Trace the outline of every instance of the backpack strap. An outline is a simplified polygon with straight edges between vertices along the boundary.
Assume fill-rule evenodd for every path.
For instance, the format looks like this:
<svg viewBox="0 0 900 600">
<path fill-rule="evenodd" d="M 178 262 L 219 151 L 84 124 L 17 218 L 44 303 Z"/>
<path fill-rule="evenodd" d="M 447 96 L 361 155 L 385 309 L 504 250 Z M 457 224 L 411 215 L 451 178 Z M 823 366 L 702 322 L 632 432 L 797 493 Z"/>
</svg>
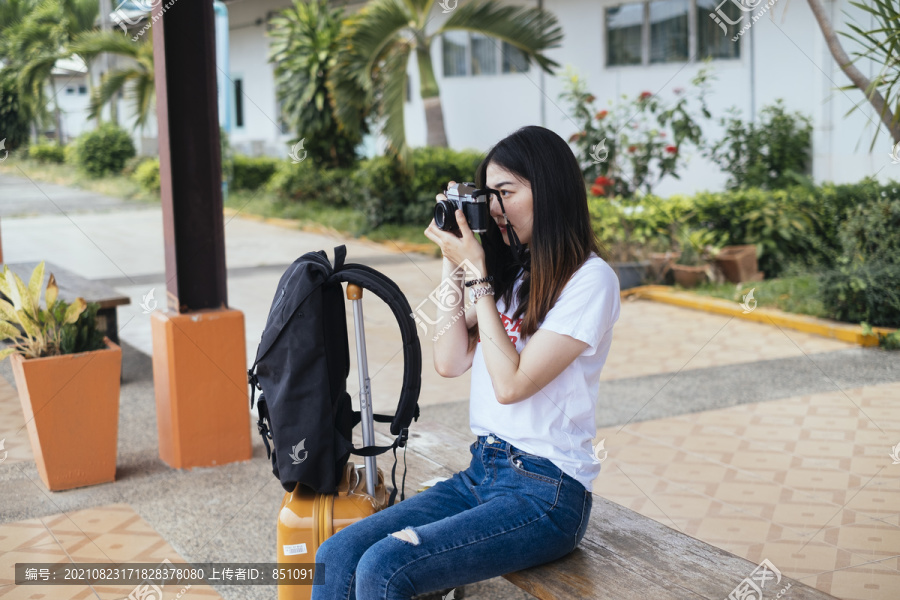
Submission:
<svg viewBox="0 0 900 600">
<path fill-rule="evenodd" d="M 418 331 L 410 317 L 412 310 L 404 294 L 393 281 L 369 266 L 355 263 L 346 263 L 339 271 L 335 271 L 330 279 L 355 284 L 374 293 L 390 307 L 401 331 L 404 355 L 404 376 L 397 410 L 391 422 L 390 432 L 394 435 L 400 435 L 403 429 L 407 429 L 413 420 L 417 420 L 419 416 L 418 398 L 421 386 L 421 347 L 418 335 Z"/>
</svg>

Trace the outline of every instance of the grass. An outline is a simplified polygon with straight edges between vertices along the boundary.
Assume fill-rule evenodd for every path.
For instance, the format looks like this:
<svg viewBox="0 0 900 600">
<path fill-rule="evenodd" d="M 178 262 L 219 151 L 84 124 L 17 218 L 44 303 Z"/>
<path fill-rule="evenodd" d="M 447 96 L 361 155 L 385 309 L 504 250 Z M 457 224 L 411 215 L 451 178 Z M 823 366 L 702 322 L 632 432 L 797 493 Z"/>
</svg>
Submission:
<svg viewBox="0 0 900 600">
<path fill-rule="evenodd" d="M 830 318 L 820 298 L 818 278 L 815 274 L 803 274 L 772 279 L 759 282 L 748 282 L 739 284 L 725 283 L 715 284 L 711 283 L 703 284 L 695 288 L 688 289 L 675 285 L 677 291 L 686 291 L 717 298 L 738 302 L 742 302 L 746 294 L 753 290 L 753 295 L 759 307 L 776 308 L 786 312 L 824 318 Z"/>
</svg>

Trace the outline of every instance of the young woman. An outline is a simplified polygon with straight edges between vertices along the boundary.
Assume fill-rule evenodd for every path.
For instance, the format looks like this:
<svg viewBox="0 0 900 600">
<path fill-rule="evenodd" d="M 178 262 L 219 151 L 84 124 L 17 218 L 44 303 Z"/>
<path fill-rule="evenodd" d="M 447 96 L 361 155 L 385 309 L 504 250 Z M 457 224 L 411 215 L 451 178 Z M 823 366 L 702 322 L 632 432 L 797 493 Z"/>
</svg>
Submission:
<svg viewBox="0 0 900 600">
<path fill-rule="evenodd" d="M 434 367 L 444 377 L 458 377 L 471 367 L 470 426 L 477 439 L 470 447 L 471 466 L 426 490 L 343 529 L 320 545 L 315 559 L 322 567 L 314 577 L 312 599 L 407 600 L 422 593 L 453 588 L 552 561 L 573 551 L 585 534 L 592 505 L 592 482 L 601 469 L 591 446 L 596 433 L 595 410 L 600 374 L 610 347 L 613 326 L 619 316 L 619 278 L 602 258 L 590 221 L 584 180 L 575 156 L 563 139 L 548 129 L 530 125 L 503 139 L 489 152 L 476 173 L 476 186 L 498 191 L 490 198 L 490 226 L 479 244 L 460 210 L 456 212 L 458 231 L 440 231 L 432 220 L 425 234 L 442 249 L 444 282 L 449 306 L 439 306 L 434 347 Z M 475 299 L 462 320 L 462 298 L 475 289 Z M 466 281 L 489 279 L 464 288 L 455 275 L 465 275 Z"/>
</svg>

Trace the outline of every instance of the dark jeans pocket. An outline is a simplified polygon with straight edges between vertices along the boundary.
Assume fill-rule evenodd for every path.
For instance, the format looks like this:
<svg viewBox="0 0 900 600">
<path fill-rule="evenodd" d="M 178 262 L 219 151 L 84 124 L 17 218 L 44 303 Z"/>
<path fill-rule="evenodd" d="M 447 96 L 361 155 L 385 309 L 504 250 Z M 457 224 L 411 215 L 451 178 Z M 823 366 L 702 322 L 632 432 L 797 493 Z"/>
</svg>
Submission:
<svg viewBox="0 0 900 600">
<path fill-rule="evenodd" d="M 562 470 L 549 459 L 535 455 L 521 452 L 522 451 L 511 451 L 509 459 L 513 470 L 517 473 L 535 480 L 558 486 L 561 482 L 562 478 Z"/>
</svg>

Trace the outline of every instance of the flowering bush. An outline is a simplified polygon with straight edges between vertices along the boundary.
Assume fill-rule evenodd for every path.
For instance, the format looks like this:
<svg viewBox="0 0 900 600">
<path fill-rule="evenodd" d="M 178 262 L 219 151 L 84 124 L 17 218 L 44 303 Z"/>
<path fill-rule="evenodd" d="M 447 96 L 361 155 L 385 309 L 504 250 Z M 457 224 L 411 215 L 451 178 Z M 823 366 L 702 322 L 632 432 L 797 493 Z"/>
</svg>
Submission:
<svg viewBox="0 0 900 600">
<path fill-rule="evenodd" d="M 590 192 L 595 196 L 609 196 L 620 195 L 630 199 L 638 190 L 648 195 L 661 179 L 668 175 L 678 178 L 678 170 L 684 166 L 683 151 L 689 146 L 701 147 L 702 133 L 694 115 L 693 104 L 699 104 L 699 111 L 707 120 L 711 116 L 706 106 L 705 97 L 712 77 L 708 67 L 702 67 L 692 82 L 692 89 L 674 88 L 675 102 L 671 107 L 649 91 L 644 91 L 632 99 L 625 95 L 619 101 L 599 110 L 594 106 L 596 97 L 588 92 L 586 84 L 571 68 L 567 68 L 565 88 L 560 98 L 572 104 L 575 121 L 582 124 L 581 130 L 572 135 L 568 141 L 576 145 L 586 181 L 594 180 Z"/>
</svg>

